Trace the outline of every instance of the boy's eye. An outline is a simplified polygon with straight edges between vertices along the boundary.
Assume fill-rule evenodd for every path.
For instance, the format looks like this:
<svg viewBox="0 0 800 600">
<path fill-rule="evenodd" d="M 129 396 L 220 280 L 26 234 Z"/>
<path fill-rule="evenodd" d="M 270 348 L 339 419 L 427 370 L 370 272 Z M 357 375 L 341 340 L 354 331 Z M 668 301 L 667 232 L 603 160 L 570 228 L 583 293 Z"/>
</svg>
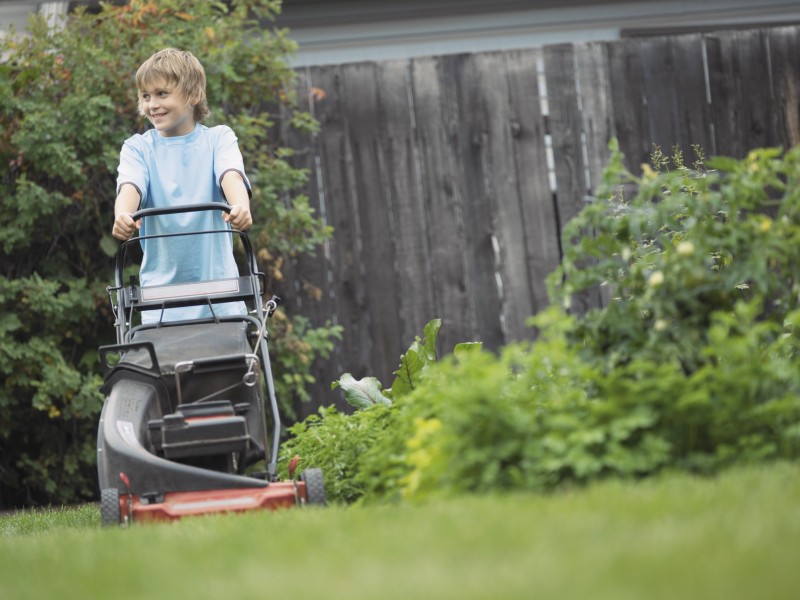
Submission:
<svg viewBox="0 0 800 600">
<path fill-rule="evenodd" d="M 170 92 L 168 91 L 159 91 L 155 93 L 155 95 L 161 98 L 168 96 Z M 143 100 L 147 101 L 151 99 L 152 95 L 153 94 L 147 93 L 143 93 L 141 96 Z"/>
</svg>

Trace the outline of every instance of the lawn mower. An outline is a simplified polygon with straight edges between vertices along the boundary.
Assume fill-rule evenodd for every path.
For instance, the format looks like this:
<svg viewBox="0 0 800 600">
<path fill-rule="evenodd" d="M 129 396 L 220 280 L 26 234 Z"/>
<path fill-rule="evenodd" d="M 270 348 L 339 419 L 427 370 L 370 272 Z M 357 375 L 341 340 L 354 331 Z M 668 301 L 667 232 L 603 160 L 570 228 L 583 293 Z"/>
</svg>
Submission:
<svg viewBox="0 0 800 600">
<path fill-rule="evenodd" d="M 97 459 L 103 525 L 123 525 L 134 522 L 176 519 L 191 515 L 326 504 L 321 469 L 305 469 L 297 480 L 281 481 L 276 477 L 281 424 L 268 351 L 266 326 L 281 300 L 274 296 L 262 305 L 266 277 L 259 271 L 247 233 L 226 227 L 220 218 L 220 229 L 197 232 L 180 231 L 134 237 L 121 244 L 116 258 L 115 285 L 107 290 L 114 314 L 117 344 L 98 348 L 104 371 L 104 403 L 98 428 Z M 235 235 L 241 239 L 247 264 L 235 278 L 142 287 L 133 275 L 124 283 L 129 247 L 151 238 L 170 238 L 198 234 Z M 226 203 L 206 203 L 177 207 L 139 210 L 132 219 L 152 219 L 179 212 L 212 211 L 231 212 Z M 165 309 L 195 305 L 207 306 L 212 317 L 172 322 L 163 319 Z M 250 312 L 242 315 L 215 315 L 215 304 L 243 300 Z M 156 322 L 134 325 L 134 316 L 144 311 L 159 311 Z M 271 446 L 268 437 L 268 420 L 272 427 Z"/>
</svg>

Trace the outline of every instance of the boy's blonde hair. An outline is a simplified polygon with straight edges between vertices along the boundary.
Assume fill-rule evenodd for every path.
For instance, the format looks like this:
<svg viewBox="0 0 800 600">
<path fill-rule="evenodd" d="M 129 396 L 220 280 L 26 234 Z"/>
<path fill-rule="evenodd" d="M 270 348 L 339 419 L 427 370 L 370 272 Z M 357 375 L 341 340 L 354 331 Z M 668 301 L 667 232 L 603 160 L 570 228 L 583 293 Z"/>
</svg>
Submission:
<svg viewBox="0 0 800 600">
<path fill-rule="evenodd" d="M 194 122 L 203 122 L 210 114 L 206 97 L 206 79 L 205 72 L 200 62 L 191 52 L 172 48 L 167 48 L 156 53 L 141 65 L 136 74 L 136 84 L 139 91 L 139 109 L 142 114 L 142 99 L 141 90 L 153 83 L 162 80 L 177 87 L 177 91 L 194 106 Z"/>
</svg>

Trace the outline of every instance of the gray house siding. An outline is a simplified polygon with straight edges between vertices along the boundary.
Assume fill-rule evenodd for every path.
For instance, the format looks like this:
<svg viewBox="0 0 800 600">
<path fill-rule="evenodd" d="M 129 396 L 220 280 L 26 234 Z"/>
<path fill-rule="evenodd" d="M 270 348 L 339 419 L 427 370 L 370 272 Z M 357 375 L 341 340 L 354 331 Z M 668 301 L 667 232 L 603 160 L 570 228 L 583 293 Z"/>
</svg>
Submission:
<svg viewBox="0 0 800 600">
<path fill-rule="evenodd" d="M 287 27 L 299 47 L 291 62 L 295 66 L 339 64 L 369 60 L 383 60 L 539 47 L 550 44 L 614 40 L 631 33 L 688 31 L 800 23 L 800 0 L 707 0 L 691 2 L 674 0 L 450 0 L 285 0 L 275 26 Z M 80 2 L 39 2 L 32 0 L 0 0 L 0 33 L 12 24 L 23 29 L 29 13 L 37 10 L 54 17 L 76 4 L 97 4 L 96 0 Z"/>
<path fill-rule="evenodd" d="M 408 0 L 401 2 L 298 0 L 286 0 L 277 24 L 288 28 L 300 47 L 292 62 L 296 66 L 339 64 L 369 60 L 383 60 L 540 47 L 545 45 L 619 39 L 629 32 L 668 31 L 690 31 L 773 25 L 785 25 L 800 22 L 800 3 L 796 0 L 706 0 L 695 2 L 668 0 L 618 0 L 611 2 L 584 0 L 427 0 Z"/>
</svg>

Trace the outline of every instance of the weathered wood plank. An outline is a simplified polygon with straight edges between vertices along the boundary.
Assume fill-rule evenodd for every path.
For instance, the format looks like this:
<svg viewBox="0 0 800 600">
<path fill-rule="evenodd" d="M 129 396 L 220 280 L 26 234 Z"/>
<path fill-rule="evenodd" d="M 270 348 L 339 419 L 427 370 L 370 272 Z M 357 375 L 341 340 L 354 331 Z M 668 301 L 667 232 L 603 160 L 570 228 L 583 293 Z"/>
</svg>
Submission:
<svg viewBox="0 0 800 600">
<path fill-rule="evenodd" d="M 556 193 L 559 216 L 562 227 L 584 207 L 588 191 L 581 134 L 582 130 L 582 121 L 576 84 L 575 58 L 573 45 L 563 44 L 545 47 L 544 52 L 545 73 L 550 112 L 550 133 L 552 140 L 556 177 Z"/>
<path fill-rule="evenodd" d="M 309 318 L 315 326 L 325 324 L 329 312 L 320 300 L 331 297 L 329 267 L 324 247 L 318 247 L 312 255 L 290 255 L 285 258 L 286 281 L 283 282 L 283 291 L 287 305 L 287 310 L 295 310 Z M 290 115 L 285 113 L 282 119 L 281 135 L 283 143 L 294 150 L 294 154 L 286 160 L 293 168 L 306 170 L 309 176 L 305 184 L 283 200 L 289 206 L 292 199 L 300 195 L 305 195 L 317 218 L 325 219 L 323 204 L 324 193 L 318 186 L 316 159 L 318 152 L 316 137 L 312 134 L 300 132 L 289 126 Z M 302 76 L 298 78 L 296 88 L 299 108 L 306 111 L 313 110 L 309 73 L 303 69 Z"/>
<path fill-rule="evenodd" d="M 675 69 L 674 87 L 679 92 L 676 97 L 678 128 L 677 142 L 682 149 L 686 164 L 690 166 L 697 158 L 693 146 L 698 145 L 705 154 L 709 155 L 714 144 L 710 125 L 711 121 L 710 107 L 707 92 L 703 37 L 699 34 L 673 36 L 671 47 Z"/>
<path fill-rule="evenodd" d="M 495 234 L 491 202 L 486 188 L 487 167 L 484 161 L 488 142 L 488 118 L 485 91 L 482 84 L 475 55 L 459 55 L 442 59 L 443 68 L 451 74 L 454 85 L 453 94 L 457 104 L 450 107 L 458 116 L 457 122 L 451 125 L 450 135 L 454 146 L 455 172 L 460 183 L 462 216 L 464 225 L 464 247 L 467 258 L 466 266 L 468 289 L 476 335 L 489 348 L 498 348 L 505 341 L 501 320 L 502 304 L 495 275 L 496 262 L 493 238 Z"/>
<path fill-rule="evenodd" d="M 714 133 L 714 141 L 713 154 L 737 157 L 743 156 L 745 152 L 741 137 L 741 132 L 743 120 L 740 103 L 742 93 L 739 62 L 735 57 L 736 45 L 730 34 L 713 33 L 705 36 L 706 55 L 709 73 L 709 81 L 711 101 L 711 122 Z"/>
<path fill-rule="evenodd" d="M 665 153 L 669 153 L 673 145 L 679 145 L 688 159 L 692 158 L 691 143 L 699 144 L 708 153 L 713 153 L 714 141 L 709 123 L 711 119 L 707 99 L 703 55 L 703 38 L 695 35 L 639 40 L 632 39 L 608 44 L 610 73 L 614 119 L 621 147 L 627 158 L 626 165 L 634 172 L 638 172 L 640 163 L 649 162 L 653 144 L 658 144 Z"/>
<path fill-rule="evenodd" d="M 631 172 L 638 173 L 641 164 L 649 162 L 651 147 L 651 137 L 649 131 L 648 115 L 645 103 L 644 75 L 639 40 L 628 38 L 608 45 L 610 83 L 614 120 L 614 129 L 618 138 L 620 149 L 625 156 L 625 165 Z"/>
<path fill-rule="evenodd" d="M 679 143 L 678 135 L 680 130 L 677 109 L 677 96 L 679 92 L 675 85 L 675 67 L 671 47 L 671 37 L 652 37 L 641 40 L 640 45 L 644 78 L 644 88 L 651 152 L 653 145 L 660 147 L 665 155 L 670 155 L 670 149 Z M 634 172 L 638 173 L 641 169 L 637 168 Z"/>
<path fill-rule="evenodd" d="M 691 164 L 695 157 L 692 145 L 699 145 L 707 154 L 713 145 L 709 126 L 710 116 L 707 98 L 703 54 L 703 38 L 699 35 L 651 37 L 641 43 L 645 80 L 645 93 L 650 126 L 651 143 L 660 147 L 664 154 L 671 156 L 674 148 L 680 148 L 686 163 Z"/>
<path fill-rule="evenodd" d="M 390 203 L 381 173 L 387 162 L 382 153 L 380 130 L 380 99 L 377 85 L 378 67 L 376 63 L 354 63 L 340 67 L 347 97 L 344 109 L 352 155 L 355 184 L 352 191 L 353 217 L 357 218 L 361 260 L 359 276 L 363 278 L 364 300 L 358 326 L 368 332 L 370 338 L 371 374 L 386 382 L 396 367 L 399 355 L 405 350 L 400 319 L 400 289 L 397 278 Z"/>
<path fill-rule="evenodd" d="M 711 115 L 716 143 L 716 154 L 742 158 L 753 148 L 774 145 L 779 142 L 776 132 L 768 63 L 768 51 L 764 32 L 747 30 L 709 34 L 705 37 L 709 69 L 711 104 Z"/>
<path fill-rule="evenodd" d="M 608 50 L 608 43 L 588 43 L 575 45 L 578 81 L 582 110 L 582 126 L 585 138 L 590 191 L 593 195 L 599 189 L 604 171 L 610 158 L 609 142 L 616 134 L 614 127 Z"/>
<path fill-rule="evenodd" d="M 611 99 L 610 80 L 608 61 L 608 45 L 604 42 L 575 45 L 576 74 L 578 90 L 581 103 L 582 126 L 586 156 L 586 168 L 588 172 L 588 194 L 597 201 L 597 195 L 603 184 L 603 174 L 610 158 L 609 142 L 614 134 L 613 111 Z M 601 304 L 605 306 L 611 301 L 611 289 L 603 286 L 599 291 Z"/>
<path fill-rule="evenodd" d="M 418 153 L 425 218 L 428 225 L 428 243 L 432 273 L 430 284 L 433 296 L 435 315 L 444 321 L 439 337 L 438 352 L 450 352 L 455 343 L 475 339 L 475 331 L 472 325 L 466 279 L 466 255 L 460 206 L 460 189 L 454 166 L 454 149 L 450 133 L 458 118 L 452 97 L 453 91 L 451 72 L 444 68 L 440 58 L 419 58 L 411 61 L 411 83 L 415 122 L 415 145 Z"/>
<path fill-rule="evenodd" d="M 307 255 L 287 256 L 284 271 L 285 278 L 280 292 L 285 301 L 286 315 L 301 315 L 309 319 L 311 326 L 319 327 L 336 320 L 335 295 L 331 286 L 332 278 L 328 244 Z M 324 205 L 324 190 L 319 187 L 316 158 L 319 154 L 319 142 L 316 136 L 300 132 L 288 126 L 289 114 L 283 114 L 281 131 L 282 143 L 296 151 L 287 161 L 295 168 L 308 170 L 307 184 L 292 195 L 305 194 L 316 216 L 326 222 L 327 218 Z M 335 403 L 339 396 L 331 392 L 329 384 L 341 374 L 338 353 L 334 352 L 328 359 L 319 357 L 310 369 L 317 382 L 305 386 L 311 398 L 311 404 L 295 404 L 295 411 L 300 419 L 315 411 L 320 404 Z M 298 74 L 296 90 L 300 110 L 314 110 L 310 72 L 306 68 Z"/>
<path fill-rule="evenodd" d="M 361 252 L 360 231 L 355 225 L 354 207 L 355 187 L 346 116 L 347 105 L 350 100 L 344 87 L 338 66 L 330 67 L 316 67 L 311 69 L 311 80 L 314 86 L 325 90 L 326 96 L 315 103 L 315 114 L 324 133 L 318 137 L 319 166 L 329 224 L 335 228 L 330 245 L 330 261 L 332 272 L 332 308 L 344 330 L 338 354 L 339 362 L 343 371 L 350 372 L 357 377 L 373 372 L 373 361 L 370 332 L 363 322 L 366 305 L 365 283 L 361 269 L 363 260 Z"/>
<path fill-rule="evenodd" d="M 521 202 L 517 166 L 512 158 L 514 152 L 512 127 L 513 115 L 510 104 L 508 75 L 505 55 L 497 52 L 476 55 L 475 67 L 479 77 L 479 84 L 483 92 L 486 143 L 481 146 L 484 172 L 484 189 L 493 222 L 493 241 L 495 245 L 495 276 L 498 282 L 501 306 L 503 337 L 504 342 L 532 336 L 533 331 L 526 328 L 526 321 L 534 312 L 532 285 L 529 277 L 528 258 L 526 250 L 526 224 Z"/>
<path fill-rule="evenodd" d="M 559 224 L 562 229 L 583 208 L 589 196 L 582 139 L 582 116 L 579 109 L 579 101 L 576 83 L 575 56 L 573 45 L 562 44 L 544 48 L 544 62 L 550 113 L 550 133 L 552 140 L 556 180 L 556 194 Z M 587 290 L 576 295 L 573 301 L 573 307 L 578 313 L 602 305 L 599 290 Z"/>
<path fill-rule="evenodd" d="M 402 346 L 395 348 L 396 359 L 417 336 L 421 336 L 425 323 L 438 316 L 434 307 L 433 274 L 429 249 L 427 223 L 419 164 L 415 142 L 416 134 L 411 102 L 409 60 L 383 62 L 376 77 L 380 96 L 380 113 L 381 177 L 391 211 L 387 214 L 392 220 L 391 231 L 394 242 L 400 326 Z"/>
<path fill-rule="evenodd" d="M 769 62 L 769 43 L 766 30 L 736 31 L 743 68 L 742 72 L 745 87 L 743 97 L 745 124 L 744 134 L 749 138 L 746 151 L 758 147 L 778 146 L 781 142 L 776 129 L 777 118 L 770 78 L 771 74 L 767 66 Z"/>
<path fill-rule="evenodd" d="M 773 84 L 773 94 L 775 107 L 777 136 L 780 143 L 786 150 L 800 144 L 800 38 L 797 27 L 784 27 L 768 30 L 768 36 L 770 55 L 771 77 Z"/>
<path fill-rule="evenodd" d="M 546 278 L 557 266 L 561 258 L 558 221 L 552 193 L 549 182 L 545 136 L 546 130 L 545 119 L 542 114 L 537 65 L 541 57 L 541 49 L 509 51 L 506 55 L 506 63 L 509 91 L 511 129 L 513 138 L 511 149 L 520 196 L 521 216 L 524 227 L 524 243 L 527 256 L 528 279 L 531 287 L 532 305 L 531 309 L 534 314 L 545 308 L 549 302 L 546 285 Z M 514 337 L 522 335 L 512 331 Z"/>
</svg>

